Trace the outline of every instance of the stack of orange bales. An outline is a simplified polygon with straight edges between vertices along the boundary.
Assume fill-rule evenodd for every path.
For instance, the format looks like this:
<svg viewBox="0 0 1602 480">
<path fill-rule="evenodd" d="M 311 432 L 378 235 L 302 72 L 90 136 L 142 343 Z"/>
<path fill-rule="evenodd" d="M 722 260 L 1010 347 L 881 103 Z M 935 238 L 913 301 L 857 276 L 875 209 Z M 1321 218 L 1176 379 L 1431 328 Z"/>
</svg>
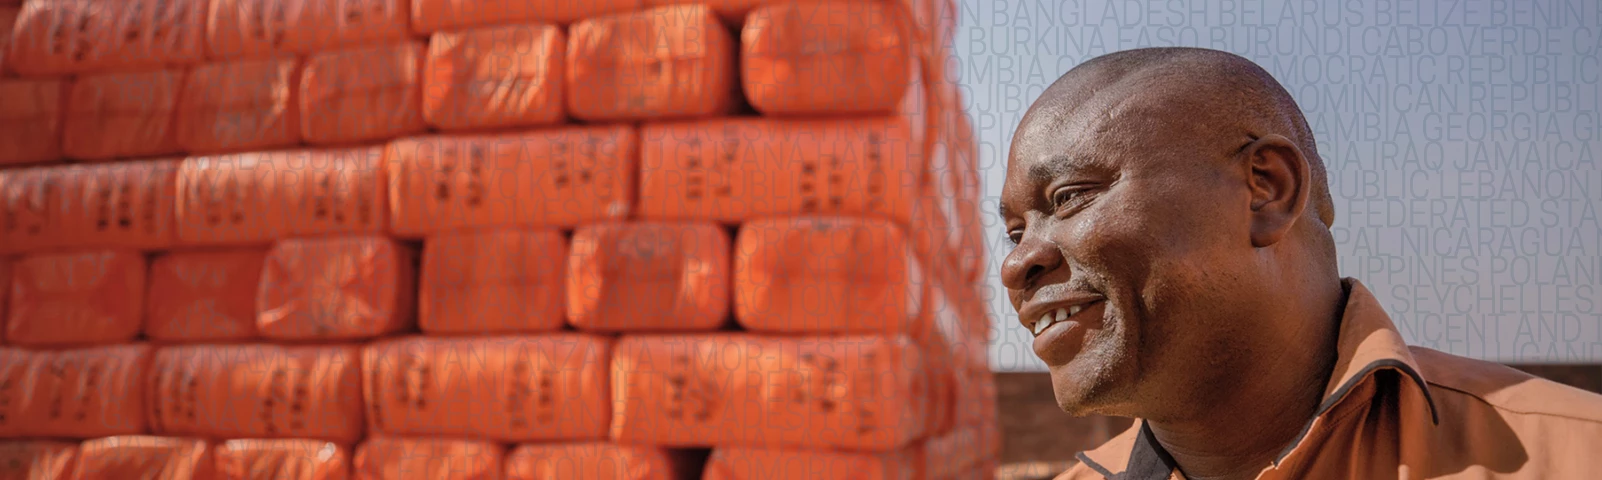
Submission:
<svg viewBox="0 0 1602 480">
<path fill-rule="evenodd" d="M 955 8 L 944 0 L 823 1 L 717 0 L 701 3 L 665 0 L 26 0 L 18 6 L 0 4 L 0 195 L 0 478 L 592 479 L 990 478 L 997 451 L 994 390 L 985 353 L 990 325 L 976 287 L 982 258 L 972 135 L 947 64 Z"/>
</svg>

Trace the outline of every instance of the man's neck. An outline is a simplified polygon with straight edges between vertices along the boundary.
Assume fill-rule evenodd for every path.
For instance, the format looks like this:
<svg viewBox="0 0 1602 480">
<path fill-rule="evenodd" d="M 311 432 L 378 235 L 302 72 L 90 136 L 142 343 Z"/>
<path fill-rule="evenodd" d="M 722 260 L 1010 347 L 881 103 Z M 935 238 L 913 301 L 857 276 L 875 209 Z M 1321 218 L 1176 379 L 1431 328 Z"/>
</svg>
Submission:
<svg viewBox="0 0 1602 480">
<path fill-rule="evenodd" d="M 1155 438 L 1189 479 L 1252 479 L 1278 459 L 1279 454 L 1297 438 L 1317 413 L 1336 362 L 1340 319 L 1346 297 L 1343 289 L 1328 304 L 1334 308 L 1311 308 L 1299 319 L 1282 319 L 1311 327 L 1294 335 L 1300 341 L 1288 340 L 1263 346 L 1253 361 L 1232 370 L 1231 385 L 1214 385 L 1205 400 L 1196 402 L 1186 415 L 1147 421 Z M 1303 318 L 1334 318 L 1333 322 L 1303 322 Z"/>
</svg>

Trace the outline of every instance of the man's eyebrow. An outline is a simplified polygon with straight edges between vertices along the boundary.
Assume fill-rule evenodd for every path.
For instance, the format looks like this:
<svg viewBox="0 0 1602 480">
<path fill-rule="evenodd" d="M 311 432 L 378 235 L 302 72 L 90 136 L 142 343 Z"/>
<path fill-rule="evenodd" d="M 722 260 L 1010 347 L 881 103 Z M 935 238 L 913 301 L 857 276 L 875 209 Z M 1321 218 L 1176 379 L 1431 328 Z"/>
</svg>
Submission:
<svg viewBox="0 0 1602 480">
<path fill-rule="evenodd" d="M 1033 165 L 1029 168 L 1028 175 L 1034 182 L 1046 183 L 1060 177 L 1082 172 L 1090 169 L 1082 165 L 1083 160 L 1063 155 L 1053 155 L 1040 162 Z"/>
</svg>

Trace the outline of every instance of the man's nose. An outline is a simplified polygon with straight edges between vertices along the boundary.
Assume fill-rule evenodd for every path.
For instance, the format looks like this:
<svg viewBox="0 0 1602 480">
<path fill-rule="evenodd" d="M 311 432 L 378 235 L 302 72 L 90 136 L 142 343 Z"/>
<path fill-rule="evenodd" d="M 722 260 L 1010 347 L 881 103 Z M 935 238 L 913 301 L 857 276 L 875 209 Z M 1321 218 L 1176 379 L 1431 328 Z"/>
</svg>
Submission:
<svg viewBox="0 0 1602 480">
<path fill-rule="evenodd" d="M 1062 266 L 1064 261 L 1061 251 L 1055 243 L 1035 236 L 1025 235 L 1022 242 L 1006 257 L 1001 268 L 1002 281 L 1005 287 L 1012 290 L 1025 290 L 1034 286 L 1041 277 Z"/>
</svg>

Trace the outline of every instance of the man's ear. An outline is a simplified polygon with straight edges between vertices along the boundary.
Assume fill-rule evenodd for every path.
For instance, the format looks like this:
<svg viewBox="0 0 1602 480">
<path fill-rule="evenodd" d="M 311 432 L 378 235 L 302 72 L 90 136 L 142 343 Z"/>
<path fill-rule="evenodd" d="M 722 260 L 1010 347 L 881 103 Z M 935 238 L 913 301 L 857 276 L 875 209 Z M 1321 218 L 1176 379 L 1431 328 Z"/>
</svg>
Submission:
<svg viewBox="0 0 1602 480">
<path fill-rule="evenodd" d="M 1249 167 L 1248 183 L 1251 193 L 1252 226 L 1251 233 L 1252 244 L 1256 247 L 1264 247 L 1275 244 L 1285 237 L 1303 214 L 1309 202 L 1311 178 L 1309 163 L 1295 143 L 1280 135 L 1272 134 L 1257 139 L 1240 152 Z"/>
</svg>

